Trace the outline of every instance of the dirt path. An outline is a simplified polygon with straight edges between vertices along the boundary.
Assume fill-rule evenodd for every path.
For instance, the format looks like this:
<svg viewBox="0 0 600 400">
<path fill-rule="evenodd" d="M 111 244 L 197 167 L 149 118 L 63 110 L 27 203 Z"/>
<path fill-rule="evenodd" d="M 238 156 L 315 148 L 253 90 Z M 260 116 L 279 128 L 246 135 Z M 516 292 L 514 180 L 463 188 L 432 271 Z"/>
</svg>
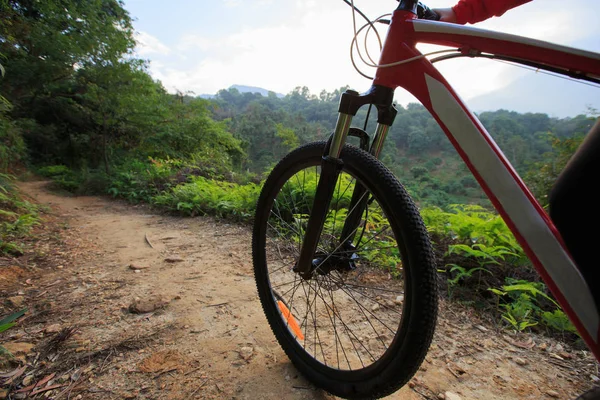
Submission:
<svg viewBox="0 0 600 400">
<path fill-rule="evenodd" d="M 224 399 L 332 399 L 329 395 L 315 388 L 298 374 L 276 342 L 267 324 L 256 295 L 252 271 L 249 228 L 204 218 L 185 219 L 154 214 L 146 210 L 95 197 L 60 197 L 45 190 L 43 182 L 22 183 L 22 189 L 40 203 L 50 205 L 67 238 L 68 252 L 49 245 L 48 251 L 63 254 L 50 268 L 25 270 L 32 278 L 15 272 L 13 279 L 0 279 L 0 295 L 10 298 L 4 311 L 15 311 L 19 302 L 29 307 L 30 315 L 21 328 L 8 330 L 0 338 L 7 349 L 19 342 L 32 345 L 16 353 L 27 367 L 21 376 L 9 382 L 0 380 L 12 398 L 23 398 L 16 390 L 54 373 L 49 384 L 61 386 L 45 393 L 51 398 L 112 399 L 128 398 L 151 399 L 219 398 Z M 544 337 L 511 335 L 483 323 L 463 308 L 442 303 L 441 316 L 434 343 L 422 368 L 410 384 L 389 399 L 510 399 L 571 398 L 591 387 L 597 374 L 596 363 L 587 352 L 574 350 Z M 15 271 L 16 266 L 0 264 L 0 271 Z"/>
</svg>

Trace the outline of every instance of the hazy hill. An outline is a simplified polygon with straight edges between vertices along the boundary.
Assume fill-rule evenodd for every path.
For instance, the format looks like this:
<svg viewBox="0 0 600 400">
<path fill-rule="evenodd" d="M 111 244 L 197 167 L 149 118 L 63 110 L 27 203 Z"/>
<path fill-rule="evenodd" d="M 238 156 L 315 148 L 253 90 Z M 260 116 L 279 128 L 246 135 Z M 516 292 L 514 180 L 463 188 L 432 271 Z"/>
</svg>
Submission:
<svg viewBox="0 0 600 400">
<path fill-rule="evenodd" d="M 270 90 L 254 86 L 240 85 L 235 84 L 231 86 L 226 90 L 235 89 L 239 91 L 237 92 L 244 93 L 258 93 L 263 96 L 267 97 Z M 215 94 L 203 94 L 198 97 L 206 99 L 211 99 L 215 97 Z M 276 93 L 277 98 L 284 98 L 284 94 Z"/>
</svg>

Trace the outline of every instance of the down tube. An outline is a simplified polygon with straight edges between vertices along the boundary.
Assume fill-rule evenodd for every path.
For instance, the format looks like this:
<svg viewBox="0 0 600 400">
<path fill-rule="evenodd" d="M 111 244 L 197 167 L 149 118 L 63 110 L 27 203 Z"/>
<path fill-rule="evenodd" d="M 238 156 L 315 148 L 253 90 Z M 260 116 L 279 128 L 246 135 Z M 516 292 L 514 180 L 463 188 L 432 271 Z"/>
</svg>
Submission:
<svg viewBox="0 0 600 400">
<path fill-rule="evenodd" d="M 428 96 L 420 101 L 426 106 L 442 128 L 525 250 L 543 279 L 576 326 L 595 355 L 599 359 L 599 316 L 590 290 L 571 258 L 553 224 L 484 127 L 443 78 L 438 73 L 436 77 L 424 72 L 426 91 L 420 90 L 413 95 Z"/>
</svg>

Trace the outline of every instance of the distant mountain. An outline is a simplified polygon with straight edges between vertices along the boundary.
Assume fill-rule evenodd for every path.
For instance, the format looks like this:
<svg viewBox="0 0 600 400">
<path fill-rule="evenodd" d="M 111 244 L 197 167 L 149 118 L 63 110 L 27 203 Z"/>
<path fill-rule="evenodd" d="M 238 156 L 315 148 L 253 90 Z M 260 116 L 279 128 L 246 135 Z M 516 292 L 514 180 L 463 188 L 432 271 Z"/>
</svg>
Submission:
<svg viewBox="0 0 600 400">
<path fill-rule="evenodd" d="M 522 113 L 545 113 L 560 118 L 571 117 L 586 113 L 588 106 L 600 110 L 600 91 L 597 86 L 593 87 L 586 84 L 570 81 L 543 74 L 536 74 L 535 76 L 529 75 L 518 79 L 502 89 L 467 100 L 466 102 L 471 109 L 478 113 L 484 111 L 503 109 L 516 111 Z"/>
<path fill-rule="evenodd" d="M 247 93 L 245 92 L 254 93 L 258 93 L 264 96 L 268 96 L 269 90 L 263 88 L 251 86 L 239 85 L 233 85 L 228 88 L 230 89 L 234 88 L 236 89 L 241 93 Z M 280 98 L 284 97 L 285 95 L 276 92 L 276 96 Z"/>
<path fill-rule="evenodd" d="M 263 96 L 267 97 L 270 90 L 258 87 L 242 85 L 232 85 L 227 89 L 237 89 L 241 93 L 258 93 Z M 206 99 L 211 99 L 215 97 L 215 94 L 202 94 L 198 97 Z M 279 98 L 285 97 L 285 95 L 276 92 L 276 96 Z"/>
</svg>

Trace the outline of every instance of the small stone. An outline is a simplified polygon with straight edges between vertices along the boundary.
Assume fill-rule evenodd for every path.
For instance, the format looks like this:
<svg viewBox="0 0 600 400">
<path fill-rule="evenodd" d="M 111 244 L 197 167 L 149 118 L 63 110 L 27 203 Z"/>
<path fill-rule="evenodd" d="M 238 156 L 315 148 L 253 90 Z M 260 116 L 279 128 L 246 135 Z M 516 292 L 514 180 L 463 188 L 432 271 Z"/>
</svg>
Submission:
<svg viewBox="0 0 600 400">
<path fill-rule="evenodd" d="M 143 266 L 136 264 L 131 264 L 127 267 L 129 267 L 129 269 L 136 271 L 149 268 L 147 266 Z"/>
<path fill-rule="evenodd" d="M 79 380 L 81 376 L 82 372 L 81 369 L 77 369 L 76 372 L 75 370 L 71 376 L 71 381 L 75 382 Z"/>
<path fill-rule="evenodd" d="M 65 267 L 63 265 L 59 265 L 55 268 L 59 269 L 63 269 Z"/>
<path fill-rule="evenodd" d="M 545 351 L 547 349 L 548 345 L 545 343 L 543 343 L 539 345 L 538 348 L 543 351 Z"/>
<path fill-rule="evenodd" d="M 141 270 L 137 269 L 133 271 L 135 272 L 133 273 L 141 273 Z"/>
<path fill-rule="evenodd" d="M 162 308 L 169 303 L 165 301 L 160 297 L 150 297 L 146 299 L 142 299 L 136 298 L 133 303 L 129 307 L 129 311 L 132 313 L 140 314 L 144 313 L 148 313 L 156 310 Z"/>
<path fill-rule="evenodd" d="M 481 325 L 476 325 L 476 328 L 482 332 L 487 332 L 488 330 L 488 329 Z"/>
<path fill-rule="evenodd" d="M 94 365 L 91 365 L 82 371 L 84 372 L 82 373 L 86 374 L 90 372 L 95 369 L 95 366 Z"/>
<path fill-rule="evenodd" d="M 32 383 L 33 379 L 33 375 L 27 375 L 23 380 L 22 382 L 23 386 L 28 386 Z"/>
<path fill-rule="evenodd" d="M 251 347 L 242 347 L 239 352 L 241 358 L 242 358 L 247 361 L 253 356 L 253 348 Z"/>
<path fill-rule="evenodd" d="M 555 351 L 557 352 L 561 352 L 565 349 L 564 348 L 561 344 L 557 344 L 554 348 Z"/>
<path fill-rule="evenodd" d="M 522 366 L 527 365 L 527 361 L 521 358 L 515 358 L 515 362 L 519 365 Z"/>
<path fill-rule="evenodd" d="M 44 332 L 47 333 L 57 333 L 61 331 L 61 326 L 58 324 L 52 324 L 44 329 Z"/>
<path fill-rule="evenodd" d="M 414 388 L 416 386 L 415 382 L 411 381 L 408 383 L 408 385 L 410 388 Z"/>
<path fill-rule="evenodd" d="M 371 309 L 371 311 L 375 312 L 376 311 L 380 309 L 380 308 L 379 304 L 375 304 Z"/>
<path fill-rule="evenodd" d="M 404 296 L 403 295 L 399 295 L 399 297 L 398 295 L 394 301 L 394 303 L 400 305 L 402 304 L 404 300 Z"/>
<path fill-rule="evenodd" d="M 24 301 L 24 297 L 22 296 L 15 296 L 11 297 L 8 297 L 7 299 L 10 304 L 14 307 L 20 307 L 23 305 Z"/>
<path fill-rule="evenodd" d="M 438 399 L 441 400 L 445 400 L 445 395 L 443 393 L 439 393 L 437 396 Z"/>
<path fill-rule="evenodd" d="M 452 392 L 446 391 L 444 395 L 445 395 L 445 400 L 462 400 L 460 396 L 457 394 Z"/>
<path fill-rule="evenodd" d="M 558 392 L 553 390 L 547 390 L 546 393 L 549 396 L 553 398 L 559 398 L 559 396 L 560 396 Z"/>
</svg>

